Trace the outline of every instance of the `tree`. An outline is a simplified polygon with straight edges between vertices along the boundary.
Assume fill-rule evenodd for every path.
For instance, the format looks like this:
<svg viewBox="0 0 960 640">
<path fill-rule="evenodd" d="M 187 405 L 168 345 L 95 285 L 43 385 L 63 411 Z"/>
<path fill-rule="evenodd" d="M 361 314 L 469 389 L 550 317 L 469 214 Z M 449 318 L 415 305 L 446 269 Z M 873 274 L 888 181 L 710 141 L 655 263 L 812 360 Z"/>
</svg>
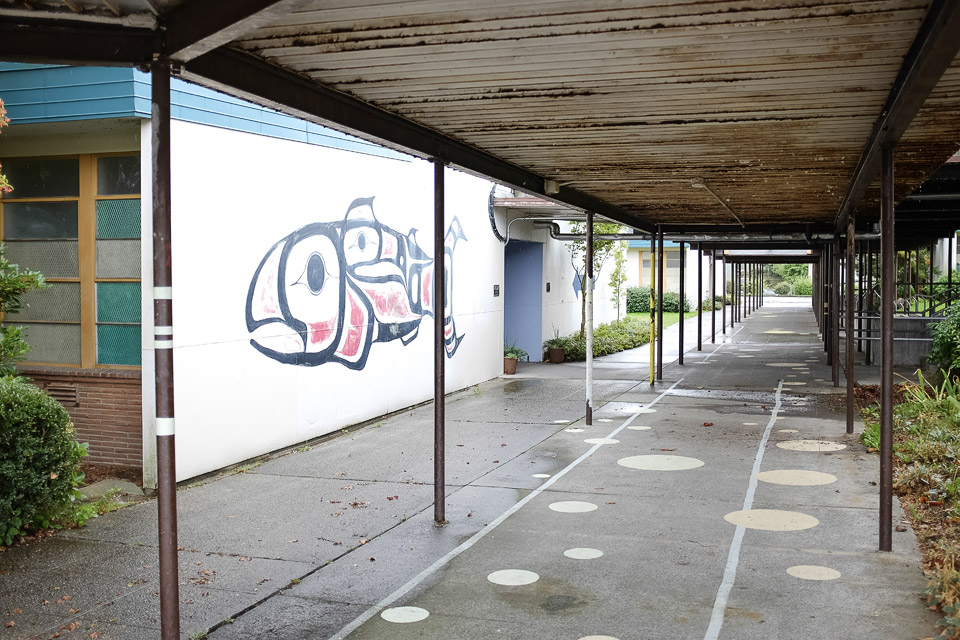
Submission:
<svg viewBox="0 0 960 640">
<path fill-rule="evenodd" d="M 594 282 L 598 277 L 604 262 L 613 252 L 617 241 L 600 239 L 595 236 L 602 234 L 616 234 L 621 232 L 621 225 L 617 223 L 594 223 L 593 230 L 595 238 L 593 244 Z M 586 239 L 571 241 L 567 246 L 571 254 L 571 263 L 581 284 L 581 321 L 580 338 L 584 339 L 586 320 L 586 304 L 582 289 L 585 281 L 586 261 Z M 586 235 L 586 222 L 573 222 L 571 226 L 570 233 L 578 235 Z"/>
<path fill-rule="evenodd" d="M 610 276 L 609 285 L 613 291 L 613 295 L 611 301 L 615 303 L 617 308 L 617 320 L 620 320 L 621 301 L 624 295 L 627 278 L 626 269 L 626 248 L 624 242 L 616 242 L 613 251 L 614 267 Z"/>
<path fill-rule="evenodd" d="M 0 194 L 12 192 L 12 188 L 2 171 L 2 166 L 0 166 Z M 1 132 L 3 127 L 9 125 L 9 120 L 6 116 L 5 106 L 1 98 L 0 101 L 0 130 Z"/>
<path fill-rule="evenodd" d="M 774 273 L 775 273 L 785 280 L 792 280 L 798 278 L 804 278 L 808 276 L 808 264 L 775 264 L 771 266 Z"/>
</svg>

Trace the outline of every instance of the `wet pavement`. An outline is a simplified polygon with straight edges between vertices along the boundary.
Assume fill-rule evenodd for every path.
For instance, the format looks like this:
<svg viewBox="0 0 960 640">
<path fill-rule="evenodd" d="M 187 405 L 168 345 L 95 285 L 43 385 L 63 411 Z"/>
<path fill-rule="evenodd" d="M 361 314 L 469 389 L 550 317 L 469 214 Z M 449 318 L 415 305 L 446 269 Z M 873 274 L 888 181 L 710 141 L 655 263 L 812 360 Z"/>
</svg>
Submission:
<svg viewBox="0 0 960 640">
<path fill-rule="evenodd" d="M 582 365 L 522 364 L 517 376 L 498 378 L 447 398 L 447 522 L 443 528 L 432 523 L 432 409 L 428 404 L 381 420 L 359 430 L 179 492 L 182 637 L 206 631 L 213 639 L 434 638 L 755 639 L 915 638 L 933 635 L 935 617 L 917 596 L 925 584 L 912 532 L 894 533 L 894 553 L 877 553 L 877 458 L 844 432 L 844 416 L 831 409 L 833 388 L 809 304 L 774 305 L 768 304 L 699 352 L 694 344 L 683 365 L 666 365 L 663 380 L 651 388 L 640 350 L 599 360 L 593 426 L 584 425 Z M 0 638 L 159 638 L 154 502 L 150 501 L 100 518 L 83 528 L 0 554 L 0 614 L 16 625 L 0 629 Z"/>
</svg>

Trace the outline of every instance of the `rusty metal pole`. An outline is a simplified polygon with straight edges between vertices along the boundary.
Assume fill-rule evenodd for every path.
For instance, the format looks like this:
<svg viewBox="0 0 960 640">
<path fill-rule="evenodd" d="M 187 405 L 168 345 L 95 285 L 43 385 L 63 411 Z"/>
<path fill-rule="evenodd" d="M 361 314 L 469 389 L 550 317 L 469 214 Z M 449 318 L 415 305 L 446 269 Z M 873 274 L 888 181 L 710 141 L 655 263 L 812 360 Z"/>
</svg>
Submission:
<svg viewBox="0 0 960 640">
<path fill-rule="evenodd" d="M 824 338 L 824 348 L 826 352 L 828 366 L 832 366 L 831 329 L 830 315 L 832 298 L 831 293 L 831 270 L 830 265 L 832 264 L 831 245 L 825 244 L 823 254 L 823 268 L 822 275 L 824 287 L 823 290 L 823 324 L 822 331 Z"/>
<path fill-rule="evenodd" d="M 663 358 L 663 345 L 664 341 L 663 330 L 663 301 L 665 266 L 665 261 L 664 240 L 662 226 L 657 224 L 658 246 L 658 255 L 657 288 L 657 355 L 656 376 L 657 380 L 662 380 Z"/>
<path fill-rule="evenodd" d="M 856 322 L 857 326 L 857 353 L 863 353 L 863 313 L 864 291 L 864 267 L 863 242 L 860 242 L 856 251 L 858 275 L 857 284 L 857 314 L 858 318 Z"/>
<path fill-rule="evenodd" d="M 650 269 L 649 324 L 650 337 L 649 344 L 649 382 L 652 387 L 655 383 L 656 353 L 656 288 L 656 254 L 657 234 L 653 232 L 650 236 Z"/>
<path fill-rule="evenodd" d="M 855 374 L 855 348 L 853 331 L 854 323 L 854 278 L 855 244 L 855 219 L 852 213 L 848 219 L 847 233 L 846 278 L 846 366 L 845 370 L 847 402 L 846 411 L 846 433 L 850 434 L 854 433 L 854 422 L 855 400 L 854 396 Z"/>
<path fill-rule="evenodd" d="M 685 291 L 685 265 L 684 242 L 680 241 L 679 245 L 680 263 L 679 269 L 680 277 L 679 289 L 680 305 L 679 348 L 678 364 L 683 365 L 684 343 L 684 329 Z"/>
<path fill-rule="evenodd" d="M 585 417 L 586 425 L 592 425 L 593 360 L 593 343 L 594 339 L 593 322 L 594 316 L 593 312 L 594 246 L 594 216 L 592 212 L 587 212 L 586 233 L 586 281 L 584 291 L 586 306 L 586 343 L 585 347 L 586 353 L 586 396 Z"/>
<path fill-rule="evenodd" d="M 702 245 L 698 245 L 697 254 L 697 263 L 698 267 L 697 286 L 698 295 L 697 304 L 697 308 L 698 312 L 697 317 L 697 350 L 702 352 L 702 331 L 703 327 L 702 320 L 703 305 L 702 262 L 703 256 Z"/>
<path fill-rule="evenodd" d="M 948 307 L 952 304 L 952 278 L 955 267 L 954 242 L 955 232 L 953 231 L 948 239 L 948 253 L 947 276 L 947 294 L 946 298 Z"/>
<path fill-rule="evenodd" d="M 874 306 L 873 276 L 874 274 L 874 255 L 871 241 L 867 240 L 867 287 L 866 312 L 868 317 L 866 324 L 866 332 L 868 339 L 874 335 L 875 323 L 873 316 Z M 873 340 L 867 340 L 865 358 L 866 365 L 871 365 L 873 362 Z"/>
<path fill-rule="evenodd" d="M 158 61 L 151 66 L 151 98 L 152 102 L 151 135 L 153 218 L 153 265 L 154 341 L 158 496 L 158 538 L 161 639 L 177 640 L 180 636 L 175 448 L 175 427 L 171 239 L 171 182 L 170 65 L 168 61 Z"/>
<path fill-rule="evenodd" d="M 721 324 L 722 334 L 726 335 L 726 300 L 727 278 L 727 268 L 726 261 L 721 248 L 721 266 L 722 278 L 721 297 L 723 302 L 722 307 L 722 320 Z M 731 310 L 731 316 L 732 314 L 732 308 Z"/>
<path fill-rule="evenodd" d="M 434 266 L 433 281 L 434 317 L 434 516 L 435 524 L 442 525 L 446 523 L 445 514 L 445 363 L 446 356 L 444 339 L 446 303 L 445 241 L 445 202 L 444 163 L 438 159 L 434 159 L 434 218 L 433 222 L 434 236 Z"/>
<path fill-rule="evenodd" d="M 894 164 L 893 147 L 888 146 L 882 149 L 881 219 L 881 403 L 880 419 L 881 433 L 880 458 L 879 551 L 892 551 L 892 536 L 893 400 L 894 336 L 893 317 L 896 292 L 894 201 Z"/>
<path fill-rule="evenodd" d="M 710 276 L 710 293 L 711 315 L 711 322 L 712 328 L 711 343 L 715 345 L 716 339 L 716 315 L 715 311 L 716 285 L 716 246 L 712 244 L 711 249 Z"/>
<path fill-rule="evenodd" d="M 839 236 L 837 236 L 832 254 L 833 260 L 832 272 L 831 309 L 830 307 L 831 328 L 832 380 L 834 388 L 839 386 L 839 371 L 840 367 L 839 348 L 840 336 L 839 332 L 840 326 L 840 257 L 841 253 Z"/>
</svg>

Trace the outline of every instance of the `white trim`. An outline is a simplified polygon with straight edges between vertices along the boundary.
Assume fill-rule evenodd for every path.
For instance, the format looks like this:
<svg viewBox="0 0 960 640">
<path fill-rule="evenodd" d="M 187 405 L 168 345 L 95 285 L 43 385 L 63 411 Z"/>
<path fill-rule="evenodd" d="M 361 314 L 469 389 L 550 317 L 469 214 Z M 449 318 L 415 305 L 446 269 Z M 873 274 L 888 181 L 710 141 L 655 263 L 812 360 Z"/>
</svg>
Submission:
<svg viewBox="0 0 960 640">
<path fill-rule="evenodd" d="M 154 342 L 154 349 L 173 349 L 173 340 L 165 340 L 156 339 Z"/>
<path fill-rule="evenodd" d="M 172 292 L 172 287 L 153 287 L 153 296 L 154 300 L 172 300 L 173 295 Z"/>
<path fill-rule="evenodd" d="M 173 326 L 155 326 L 154 331 L 154 335 L 159 336 L 166 336 L 173 335 Z"/>
<path fill-rule="evenodd" d="M 171 436 L 175 434 L 175 418 L 164 418 L 156 417 L 156 436 Z"/>
</svg>

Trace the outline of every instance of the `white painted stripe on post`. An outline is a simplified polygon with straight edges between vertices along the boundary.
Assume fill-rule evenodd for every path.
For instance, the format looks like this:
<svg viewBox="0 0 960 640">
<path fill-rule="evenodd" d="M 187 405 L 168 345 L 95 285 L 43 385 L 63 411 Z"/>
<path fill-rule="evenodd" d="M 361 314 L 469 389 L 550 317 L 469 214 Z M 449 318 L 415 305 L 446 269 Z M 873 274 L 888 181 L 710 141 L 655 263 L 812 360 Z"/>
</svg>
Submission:
<svg viewBox="0 0 960 640">
<path fill-rule="evenodd" d="M 154 334 L 158 336 L 173 335 L 173 326 L 156 326 L 154 329 Z"/>
<path fill-rule="evenodd" d="M 721 629 L 724 621 L 726 608 L 730 593 L 735 582 L 740 556 L 740 552 L 745 530 L 743 526 L 738 525 L 734 534 L 721 584 L 718 590 L 709 625 L 703 640 L 718 640 Z M 743 505 L 743 511 L 751 510 L 758 483 L 757 474 L 759 473 L 765 450 L 773 426 L 777 420 L 778 413 L 782 405 L 782 397 L 783 381 L 780 380 L 776 391 L 775 404 L 758 448 Z"/>
<path fill-rule="evenodd" d="M 153 296 L 155 300 L 172 300 L 172 287 L 153 287 Z"/>
<path fill-rule="evenodd" d="M 168 340 L 154 339 L 154 349 L 173 349 L 173 340 Z"/>
<path fill-rule="evenodd" d="M 175 434 L 175 418 L 164 418 L 156 417 L 156 436 L 171 436 Z"/>
</svg>

